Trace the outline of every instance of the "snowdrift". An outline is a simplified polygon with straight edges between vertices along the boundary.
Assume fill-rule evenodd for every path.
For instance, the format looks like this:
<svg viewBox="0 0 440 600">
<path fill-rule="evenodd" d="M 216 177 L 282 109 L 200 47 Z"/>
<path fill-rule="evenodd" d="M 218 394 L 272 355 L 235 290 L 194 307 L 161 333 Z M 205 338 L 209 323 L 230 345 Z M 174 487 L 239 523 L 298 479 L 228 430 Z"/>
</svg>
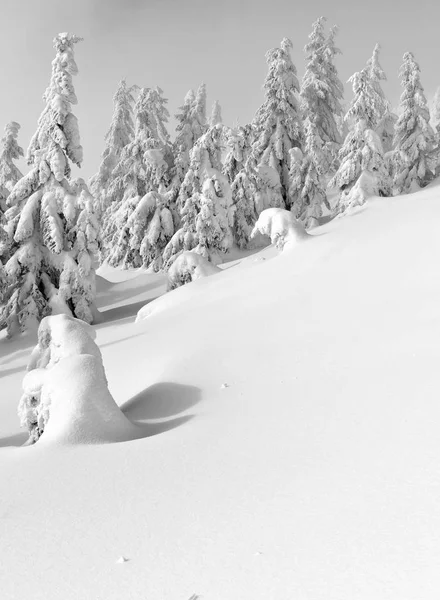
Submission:
<svg viewBox="0 0 440 600">
<path fill-rule="evenodd" d="M 14 448 L 20 433 L 16 414 L 22 371 L 30 351 L 14 343 L 1 357 L 0 450 L 1 548 L 0 578 L 2 599 L 58 600 L 144 598 L 151 600 L 187 600 L 194 594 L 208 600 L 263 600 L 281 598 L 323 600 L 437 600 L 440 580 L 439 434 L 440 413 L 438 372 L 440 331 L 438 270 L 440 206 L 439 187 L 433 186 L 412 196 L 372 200 L 363 211 L 313 230 L 309 239 L 269 260 L 267 250 L 217 274 L 182 287 L 147 305 L 163 304 L 143 321 L 125 317 L 98 325 L 96 340 L 104 358 L 110 393 L 122 410 L 150 428 L 151 435 L 128 443 L 56 447 L 38 443 L 31 449 Z M 140 297 L 133 278 L 115 310 Z M 102 295 L 101 310 L 114 301 Z M 139 289 L 147 284 L 142 274 Z"/>
</svg>

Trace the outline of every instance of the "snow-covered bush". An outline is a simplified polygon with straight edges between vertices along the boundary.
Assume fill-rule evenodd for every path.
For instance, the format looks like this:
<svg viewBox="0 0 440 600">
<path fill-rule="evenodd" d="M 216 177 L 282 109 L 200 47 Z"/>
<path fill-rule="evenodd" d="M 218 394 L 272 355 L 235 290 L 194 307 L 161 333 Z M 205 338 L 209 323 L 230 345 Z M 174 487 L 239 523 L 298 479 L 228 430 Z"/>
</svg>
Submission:
<svg viewBox="0 0 440 600">
<path fill-rule="evenodd" d="M 92 327 L 81 321 L 65 315 L 45 317 L 40 324 L 38 335 L 38 344 L 33 350 L 26 374 L 23 381 L 23 394 L 20 400 L 18 411 L 21 425 L 27 429 L 29 434 L 28 444 L 36 443 L 44 434 L 44 440 L 66 443 L 89 443 L 118 440 L 135 437 L 135 426 L 128 421 L 114 401 L 109 392 L 100 350 L 95 342 L 95 333 Z"/>
<path fill-rule="evenodd" d="M 221 270 L 199 254 L 193 251 L 186 251 L 179 255 L 168 270 L 168 290 L 172 290 L 176 288 L 201 278 L 220 272 Z"/>
<path fill-rule="evenodd" d="M 251 238 L 259 234 L 269 237 L 271 241 L 278 249 L 283 250 L 286 246 L 291 246 L 302 240 L 306 239 L 309 237 L 303 225 L 296 220 L 292 212 L 278 208 L 271 208 L 263 211 L 260 215 L 251 234 Z"/>
</svg>

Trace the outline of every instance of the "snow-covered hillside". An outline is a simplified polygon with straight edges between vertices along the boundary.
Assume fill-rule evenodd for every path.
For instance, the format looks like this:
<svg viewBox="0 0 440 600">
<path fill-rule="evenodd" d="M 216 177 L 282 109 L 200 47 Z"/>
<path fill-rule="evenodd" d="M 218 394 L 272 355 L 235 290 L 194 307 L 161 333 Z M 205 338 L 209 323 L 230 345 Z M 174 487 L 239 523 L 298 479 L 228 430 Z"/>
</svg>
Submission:
<svg viewBox="0 0 440 600">
<path fill-rule="evenodd" d="M 143 426 L 144 438 L 122 443 L 66 446 L 55 442 L 20 448 L 25 439 L 16 415 L 24 371 L 35 336 L 0 342 L 0 598 L 4 600 L 187 600 L 194 594 L 205 600 L 424 600 L 438 598 L 440 586 L 439 420 L 440 298 L 439 258 L 440 186 L 433 185 L 418 194 L 371 201 L 362 211 L 313 230 L 313 235 L 278 255 L 272 247 L 225 266 L 222 272 L 186 285 L 155 300 L 167 287 L 163 276 L 102 271 L 97 299 L 104 316 L 96 329 L 111 392 L 127 417 Z M 137 320 L 135 314 L 148 301 Z"/>
</svg>

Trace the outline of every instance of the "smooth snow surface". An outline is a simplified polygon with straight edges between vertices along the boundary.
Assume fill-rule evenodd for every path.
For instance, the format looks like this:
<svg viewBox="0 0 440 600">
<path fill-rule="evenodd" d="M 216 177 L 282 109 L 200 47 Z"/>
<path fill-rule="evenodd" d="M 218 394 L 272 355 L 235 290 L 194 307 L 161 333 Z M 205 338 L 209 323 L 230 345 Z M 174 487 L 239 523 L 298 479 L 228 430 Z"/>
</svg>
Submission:
<svg viewBox="0 0 440 600">
<path fill-rule="evenodd" d="M 437 600 L 440 588 L 440 438 L 439 434 L 440 282 L 438 275 L 440 188 L 434 186 L 411 196 L 374 200 L 362 211 L 313 230 L 311 238 L 273 258 L 271 248 L 249 257 L 213 276 L 191 283 L 149 304 L 150 312 L 135 324 L 136 306 L 163 293 L 165 283 L 162 277 L 143 274 L 125 281 L 98 282 L 102 323 L 95 328 L 112 395 L 130 420 L 143 425 L 148 437 L 123 443 L 68 447 L 42 446 L 17 447 L 26 437 L 19 430 L 16 412 L 24 366 L 36 338 L 1 343 L 0 462 L 0 595 L 2 600 L 188 600 L 192 595 L 208 600 Z M 130 560 L 118 565 L 119 556 Z"/>
</svg>

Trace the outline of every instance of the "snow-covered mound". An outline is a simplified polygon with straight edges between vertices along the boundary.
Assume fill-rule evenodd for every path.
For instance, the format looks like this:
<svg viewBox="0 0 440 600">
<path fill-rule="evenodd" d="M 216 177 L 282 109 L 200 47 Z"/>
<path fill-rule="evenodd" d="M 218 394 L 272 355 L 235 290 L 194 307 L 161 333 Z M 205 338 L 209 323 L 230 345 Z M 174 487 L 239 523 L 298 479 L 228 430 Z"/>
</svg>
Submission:
<svg viewBox="0 0 440 600">
<path fill-rule="evenodd" d="M 175 259 L 168 271 L 168 289 L 172 290 L 183 285 L 207 276 L 221 272 L 221 269 L 216 266 L 199 254 L 193 251 L 185 251 Z"/>
<path fill-rule="evenodd" d="M 94 341 L 96 335 L 92 327 L 83 322 L 65 315 L 45 317 L 40 324 L 38 335 L 38 343 L 31 355 L 28 372 L 23 381 L 23 394 L 19 407 L 19 413 L 22 425 L 28 428 L 30 435 L 30 441 L 73 443 L 91 443 L 132 439 L 141 435 L 139 428 L 133 425 L 121 412 L 109 392 L 100 350 Z"/>
<path fill-rule="evenodd" d="M 440 279 L 438 273 L 440 205 L 440 187 L 432 186 L 414 195 L 369 200 L 363 211 L 312 230 L 309 240 L 274 256 L 274 248 L 250 257 L 218 274 L 181 287 L 146 305 L 158 308 L 136 324 L 124 307 L 164 291 L 155 275 L 149 284 L 145 273 L 101 291 L 99 309 L 112 318 L 95 328 L 112 396 L 127 416 L 142 422 L 149 436 L 129 443 L 59 447 L 38 442 L 33 448 L 14 448 L 24 442 L 15 413 L 28 350 L 16 340 L 0 344 L 0 492 L 1 600 L 89 600 L 102 599 L 188 600 L 193 594 L 207 600 L 298 600 L 437 600 L 440 587 L 439 402 Z"/>
<path fill-rule="evenodd" d="M 268 236 L 273 244 L 280 250 L 284 248 L 286 244 L 290 246 L 294 245 L 299 241 L 307 239 L 309 235 L 302 224 L 297 221 L 291 212 L 280 208 L 269 208 L 262 211 L 255 225 L 250 237 L 251 239 L 255 238 L 257 234 Z"/>
</svg>

